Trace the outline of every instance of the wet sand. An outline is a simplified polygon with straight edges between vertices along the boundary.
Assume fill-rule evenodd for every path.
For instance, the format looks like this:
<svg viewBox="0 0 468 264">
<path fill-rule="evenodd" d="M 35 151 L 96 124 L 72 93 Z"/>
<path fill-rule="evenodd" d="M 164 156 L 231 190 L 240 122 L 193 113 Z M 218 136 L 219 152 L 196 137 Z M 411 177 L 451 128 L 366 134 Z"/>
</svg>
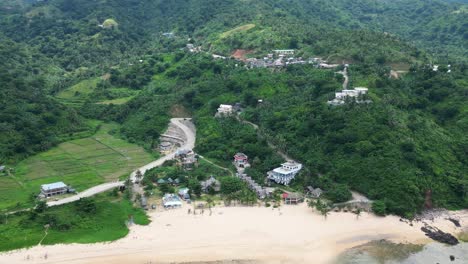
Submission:
<svg viewBox="0 0 468 264">
<path fill-rule="evenodd" d="M 364 212 L 358 219 L 353 213 L 330 213 L 326 219 L 303 204 L 296 206 L 282 206 L 280 210 L 262 207 L 215 207 L 211 216 L 206 209 L 204 215 L 188 215 L 186 208 L 150 213 L 152 223 L 147 226 L 132 226 L 128 236 L 120 240 L 108 243 L 41 246 L 0 254 L 0 263 L 67 263 L 71 264 L 96 263 L 197 263 L 266 263 L 329 263 L 334 261 L 338 255 L 346 250 L 373 240 L 386 239 L 393 242 L 426 244 L 431 241 L 420 231 L 421 223 L 416 223 L 412 227 L 408 223 L 400 222 L 396 216 L 378 217 Z M 447 232 L 456 233 L 460 229 L 441 217 L 432 224 Z M 463 219 L 462 224 L 468 223 L 468 211 L 458 212 Z M 47 253 L 47 259 L 43 258 Z"/>
</svg>

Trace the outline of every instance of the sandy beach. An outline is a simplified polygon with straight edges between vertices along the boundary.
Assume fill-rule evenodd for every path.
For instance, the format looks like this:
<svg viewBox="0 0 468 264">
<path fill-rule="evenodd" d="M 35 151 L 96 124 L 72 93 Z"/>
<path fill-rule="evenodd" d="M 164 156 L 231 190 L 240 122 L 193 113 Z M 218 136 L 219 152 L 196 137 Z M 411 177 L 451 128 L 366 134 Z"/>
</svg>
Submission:
<svg viewBox="0 0 468 264">
<path fill-rule="evenodd" d="M 420 231 L 421 223 L 414 223 L 413 227 L 394 216 L 378 217 L 364 212 L 358 219 L 353 213 L 331 213 L 326 219 L 303 204 L 296 206 L 283 206 L 279 209 L 260 207 L 214 207 L 211 217 L 207 209 L 203 215 L 187 215 L 187 208 L 158 212 L 149 212 L 152 222 L 149 226 L 133 226 L 127 237 L 111 243 L 57 245 L 49 246 L 37 246 L 29 249 L 13 251 L 0 255 L 0 263 L 118 263 L 159 263 L 227 261 L 234 263 L 329 263 L 334 261 L 337 256 L 345 250 L 368 242 L 372 240 L 385 239 L 396 242 L 409 243 L 427 243 L 431 241 Z M 438 218 L 432 224 L 447 232 L 456 233 L 462 230 L 443 218 Z M 455 212 L 465 227 L 468 220 L 468 211 Z M 229 260 L 245 260 L 240 262 L 233 262 Z"/>
</svg>

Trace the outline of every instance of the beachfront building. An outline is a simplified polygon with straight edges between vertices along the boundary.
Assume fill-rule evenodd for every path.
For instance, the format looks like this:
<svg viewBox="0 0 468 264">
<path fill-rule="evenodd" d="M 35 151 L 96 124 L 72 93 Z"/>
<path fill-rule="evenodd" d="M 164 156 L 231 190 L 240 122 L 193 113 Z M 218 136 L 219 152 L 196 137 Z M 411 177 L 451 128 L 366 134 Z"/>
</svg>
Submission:
<svg viewBox="0 0 468 264">
<path fill-rule="evenodd" d="M 185 201 L 189 201 L 190 199 L 189 189 L 187 188 L 181 188 L 180 190 L 179 188 L 178 194 L 181 199 Z"/>
<path fill-rule="evenodd" d="M 246 154 L 242 153 L 238 153 L 234 155 L 234 165 L 238 168 L 245 168 L 250 167 L 249 161 L 248 160 L 248 156 Z"/>
<path fill-rule="evenodd" d="M 168 209 L 171 208 L 179 208 L 182 206 L 182 202 L 178 195 L 172 194 L 165 194 L 162 200 L 164 208 Z"/>
<path fill-rule="evenodd" d="M 273 170 L 267 173 L 269 179 L 279 184 L 287 185 L 292 181 L 302 168 L 302 164 L 298 163 L 294 161 L 289 161 L 284 163 L 283 163 L 281 167 L 276 168 Z"/>
<path fill-rule="evenodd" d="M 286 193 L 286 192 L 282 194 L 282 198 L 283 198 L 285 204 L 297 204 L 303 201 L 303 197 L 300 194 L 296 193 Z"/>
<path fill-rule="evenodd" d="M 49 197 L 57 195 L 64 194 L 68 192 L 68 186 L 62 182 L 55 182 L 57 183 L 45 184 L 41 185 L 41 195 L 45 197 Z"/>
<path fill-rule="evenodd" d="M 333 100 L 326 102 L 330 105 L 340 105 L 345 104 L 346 98 L 350 98 L 355 101 L 359 103 L 360 102 L 359 97 L 368 93 L 368 88 L 362 87 L 357 87 L 353 89 L 346 89 L 335 93 L 335 97 Z M 368 101 L 364 101 L 362 102 L 366 102 Z"/>
<path fill-rule="evenodd" d="M 233 106 L 232 105 L 222 104 L 221 104 L 217 110 L 217 115 L 219 116 L 232 115 L 234 112 Z"/>
</svg>

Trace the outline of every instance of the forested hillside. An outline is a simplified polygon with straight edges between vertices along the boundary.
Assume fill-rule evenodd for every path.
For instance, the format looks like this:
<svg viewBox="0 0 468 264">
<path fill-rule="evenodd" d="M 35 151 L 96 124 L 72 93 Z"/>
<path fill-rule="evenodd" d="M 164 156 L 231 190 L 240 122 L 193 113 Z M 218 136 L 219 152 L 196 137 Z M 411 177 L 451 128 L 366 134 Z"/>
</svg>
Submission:
<svg viewBox="0 0 468 264">
<path fill-rule="evenodd" d="M 45 91 L 45 73 L 40 65 L 48 60 L 34 56 L 34 52 L 0 36 L 0 78 L 0 162 L 6 162 L 15 161 L 36 152 L 46 150 L 60 142 L 61 138 L 69 138 L 75 132 L 85 131 L 88 129 L 83 120 L 75 111 L 71 110 L 48 97 Z"/>
<path fill-rule="evenodd" d="M 290 186 L 298 191 L 311 184 L 326 189 L 328 199 L 339 202 L 347 198 L 350 189 L 359 191 L 380 202 L 382 212 L 410 216 L 427 206 L 455 208 L 468 208 L 467 150 L 468 138 L 467 78 L 468 6 L 461 1 L 417 0 L 382 1 L 306 0 L 183 0 L 179 1 L 155 0 L 63 0 L 33 1 L 11 0 L 0 3 L 0 164 L 12 164 L 29 155 L 46 150 L 59 142 L 93 133 L 87 121 L 95 119 L 120 123 L 117 135 L 153 151 L 171 116 L 193 116 L 198 130 L 197 151 L 209 158 L 228 165 L 233 154 L 244 150 L 256 165 L 249 173 L 261 183 L 267 171 L 278 165 L 281 159 L 268 145 L 265 138 L 305 165 L 304 172 Z M 213 59 L 212 54 L 228 56 L 241 49 L 248 57 L 263 57 L 274 49 L 294 49 L 298 57 L 320 57 L 335 63 L 349 63 L 350 87 L 364 86 L 369 88 L 370 104 L 348 104 L 333 108 L 326 104 L 342 86 L 341 68 L 327 70 L 301 65 L 278 69 L 246 69 L 242 61 Z M 254 128 L 235 119 L 217 120 L 213 115 L 220 104 L 240 102 L 244 109 L 241 118 L 257 124 L 264 137 L 259 139 Z M 186 44 L 202 47 L 200 53 L 189 53 Z M 433 70 L 433 64 L 440 65 L 438 72 Z"/>
</svg>

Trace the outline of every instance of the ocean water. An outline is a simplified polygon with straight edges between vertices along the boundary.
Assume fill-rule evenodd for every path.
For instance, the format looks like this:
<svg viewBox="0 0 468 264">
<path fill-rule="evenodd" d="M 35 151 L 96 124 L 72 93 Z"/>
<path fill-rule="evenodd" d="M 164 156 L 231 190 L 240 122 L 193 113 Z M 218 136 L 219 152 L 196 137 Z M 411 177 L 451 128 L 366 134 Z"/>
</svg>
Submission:
<svg viewBox="0 0 468 264">
<path fill-rule="evenodd" d="M 468 243 L 461 243 L 455 246 L 450 246 L 434 242 L 424 246 L 401 244 L 396 244 L 386 241 L 374 241 L 367 244 L 349 250 L 340 256 L 336 263 L 339 264 L 438 264 L 468 264 Z M 450 258 L 451 255 L 456 258 L 452 261 Z"/>
</svg>

